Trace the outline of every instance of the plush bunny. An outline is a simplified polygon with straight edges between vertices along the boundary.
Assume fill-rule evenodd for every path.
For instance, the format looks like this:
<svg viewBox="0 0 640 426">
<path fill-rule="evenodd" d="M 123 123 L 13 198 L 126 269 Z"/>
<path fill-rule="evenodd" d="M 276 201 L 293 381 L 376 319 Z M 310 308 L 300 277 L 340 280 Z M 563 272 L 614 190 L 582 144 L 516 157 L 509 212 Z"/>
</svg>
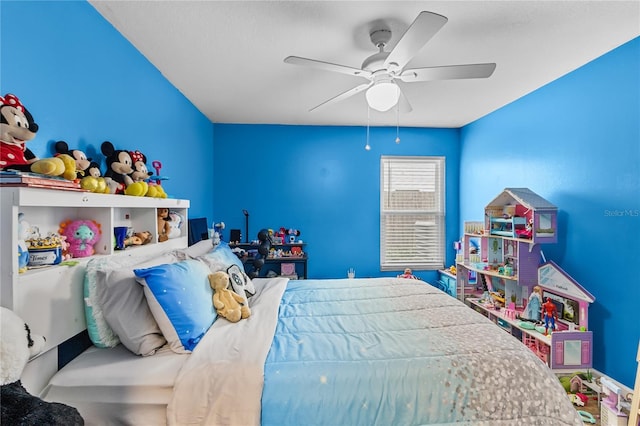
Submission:
<svg viewBox="0 0 640 426">
<path fill-rule="evenodd" d="M 59 403 L 50 403 L 28 393 L 22 385 L 20 378 L 25 367 L 30 358 L 41 352 L 45 344 L 45 337 L 31 333 L 28 325 L 14 312 L 4 307 L 0 307 L 0 385 L 1 412 L 0 423 L 4 425 L 63 425 L 78 426 L 84 424 L 84 420 L 75 408 Z"/>
</svg>

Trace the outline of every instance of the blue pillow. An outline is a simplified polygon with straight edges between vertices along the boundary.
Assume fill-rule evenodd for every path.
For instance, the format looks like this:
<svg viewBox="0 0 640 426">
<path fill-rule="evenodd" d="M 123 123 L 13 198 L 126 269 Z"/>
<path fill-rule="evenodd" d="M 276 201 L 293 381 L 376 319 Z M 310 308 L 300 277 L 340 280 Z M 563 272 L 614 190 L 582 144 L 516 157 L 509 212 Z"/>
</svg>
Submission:
<svg viewBox="0 0 640 426">
<path fill-rule="evenodd" d="M 209 270 L 202 262 L 189 259 L 181 262 L 160 265 L 145 269 L 135 269 L 134 272 L 139 283 L 142 284 L 149 308 L 169 345 L 174 352 L 181 353 L 191 352 L 202 338 L 218 316 L 212 302 L 213 291 L 208 280 Z"/>
<path fill-rule="evenodd" d="M 203 261 L 208 266 L 211 273 L 219 271 L 223 271 L 226 272 L 231 265 L 237 265 L 241 271 L 244 271 L 244 267 L 242 262 L 235 253 L 234 254 L 227 242 L 222 241 L 210 252 L 204 255 L 198 257 L 198 259 Z"/>
</svg>

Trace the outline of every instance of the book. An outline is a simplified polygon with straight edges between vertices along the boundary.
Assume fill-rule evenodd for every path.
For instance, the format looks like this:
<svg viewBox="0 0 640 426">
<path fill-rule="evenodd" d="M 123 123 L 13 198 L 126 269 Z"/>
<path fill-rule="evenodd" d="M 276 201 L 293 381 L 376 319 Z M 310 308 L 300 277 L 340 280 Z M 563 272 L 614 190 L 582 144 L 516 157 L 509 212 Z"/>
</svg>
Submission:
<svg viewBox="0 0 640 426">
<path fill-rule="evenodd" d="M 89 192 L 88 190 L 84 189 L 79 186 L 59 186 L 48 184 L 26 183 L 6 183 L 0 182 L 0 187 L 30 187 L 37 188 L 52 189 L 70 191 L 74 191 Z"/>
<path fill-rule="evenodd" d="M 80 189 L 80 185 L 77 181 L 72 181 L 59 177 L 43 175 L 35 173 L 2 170 L 4 171 L 0 171 L 0 184 L 4 186 L 10 185 L 29 186 L 37 185 L 41 187 L 69 188 L 76 189 Z"/>
</svg>

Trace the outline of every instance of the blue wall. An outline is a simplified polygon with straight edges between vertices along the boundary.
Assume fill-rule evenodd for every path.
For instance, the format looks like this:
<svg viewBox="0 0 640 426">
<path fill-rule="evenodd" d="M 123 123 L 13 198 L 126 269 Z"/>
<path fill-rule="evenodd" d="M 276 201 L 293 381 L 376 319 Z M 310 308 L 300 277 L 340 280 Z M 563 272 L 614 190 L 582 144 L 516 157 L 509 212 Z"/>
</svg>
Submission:
<svg viewBox="0 0 640 426">
<path fill-rule="evenodd" d="M 213 187 L 211 167 L 213 160 L 213 125 L 149 62 L 88 3 L 71 1 L 30 1 L 24 2 L 2 1 L 0 5 L 1 39 L 1 54 L 0 93 L 15 93 L 33 115 L 40 128 L 36 136 L 27 146 L 40 158 L 53 155 L 53 143 L 64 139 L 71 148 L 84 150 L 88 156 L 102 161 L 102 172 L 106 171 L 100 146 L 105 139 L 111 141 L 117 149 L 140 150 L 148 157 L 151 171 L 151 160 L 159 160 L 164 164 L 160 174 L 171 178 L 163 184 L 166 192 L 176 198 L 191 199 L 192 215 L 207 215 L 213 207 Z M 194 179 L 193 170 L 198 170 L 198 177 Z"/>
<path fill-rule="evenodd" d="M 422 155 L 446 157 L 447 265 L 454 261 L 453 241 L 458 239 L 458 195 L 459 131 L 455 129 L 436 129 L 402 128 L 400 132 L 401 143 L 395 144 L 396 128 L 370 128 L 370 151 L 365 151 L 366 127 L 343 127 L 215 124 L 216 141 L 214 149 L 215 221 L 224 221 L 228 229 L 236 228 L 245 231 L 243 208 L 249 211 L 249 239 L 254 239 L 261 228 L 295 228 L 301 230 L 300 238 L 309 243 L 309 278 L 346 277 L 346 270 L 353 267 L 359 277 L 397 274 L 401 271 L 381 273 L 379 267 L 380 155 Z M 436 278 L 435 272 L 413 271 L 428 281 Z"/>
<path fill-rule="evenodd" d="M 594 333 L 594 367 L 629 386 L 633 386 L 640 329 L 638 318 L 640 294 L 637 268 L 640 262 L 637 237 L 640 221 L 640 40 L 635 39 L 598 59 L 503 108 L 463 128 L 461 133 L 462 147 L 460 187 L 460 215 L 463 220 L 482 220 L 484 206 L 506 187 L 528 187 L 557 206 L 559 210 L 559 244 L 542 246 L 547 259 L 557 263 L 597 299 L 590 309 L 590 328 Z"/>
<path fill-rule="evenodd" d="M 557 205 L 560 210 L 560 243 L 544 248 L 546 257 L 556 262 L 597 297 L 590 318 L 595 340 L 595 367 L 632 386 L 640 327 L 636 318 L 639 292 L 634 267 L 640 263 L 635 237 L 640 219 L 632 214 L 640 210 L 639 43 L 637 39 L 512 104 L 460 130 L 401 128 L 402 143 L 395 145 L 395 128 L 371 128 L 371 152 L 364 151 L 365 128 L 212 124 L 87 3 L 66 1 L 1 1 L 0 93 L 16 93 L 34 115 L 41 129 L 29 146 L 40 158 L 51 155 L 51 143 L 61 139 L 99 159 L 99 145 L 109 139 L 119 148 L 140 150 L 164 163 L 162 174 L 171 178 L 163 184 L 171 195 L 192 200 L 191 215 L 226 222 L 229 228 L 244 228 L 243 208 L 250 211 L 250 237 L 263 227 L 293 227 L 302 230 L 301 238 L 309 242 L 311 277 L 343 277 L 348 267 L 356 268 L 358 276 L 379 275 L 379 163 L 381 155 L 442 155 L 447 157 L 447 265 L 453 262 L 452 242 L 459 237 L 463 220 L 482 219 L 483 207 L 506 186 L 527 186 Z M 430 281 L 436 274 L 424 272 L 419 275 Z"/>
</svg>

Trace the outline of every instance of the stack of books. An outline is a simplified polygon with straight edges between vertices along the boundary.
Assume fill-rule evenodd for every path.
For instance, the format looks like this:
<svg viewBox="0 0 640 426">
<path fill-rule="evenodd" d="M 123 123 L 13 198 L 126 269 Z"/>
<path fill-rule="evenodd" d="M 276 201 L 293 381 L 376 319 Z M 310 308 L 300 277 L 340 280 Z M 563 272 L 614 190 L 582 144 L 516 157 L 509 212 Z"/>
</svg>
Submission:
<svg viewBox="0 0 640 426">
<path fill-rule="evenodd" d="M 0 173 L 0 186 L 7 187 L 13 187 L 18 186 L 55 189 L 78 191 L 85 191 L 80 186 L 79 182 L 69 180 L 59 177 L 49 176 L 35 173 L 10 170 L 2 170 Z"/>
</svg>

